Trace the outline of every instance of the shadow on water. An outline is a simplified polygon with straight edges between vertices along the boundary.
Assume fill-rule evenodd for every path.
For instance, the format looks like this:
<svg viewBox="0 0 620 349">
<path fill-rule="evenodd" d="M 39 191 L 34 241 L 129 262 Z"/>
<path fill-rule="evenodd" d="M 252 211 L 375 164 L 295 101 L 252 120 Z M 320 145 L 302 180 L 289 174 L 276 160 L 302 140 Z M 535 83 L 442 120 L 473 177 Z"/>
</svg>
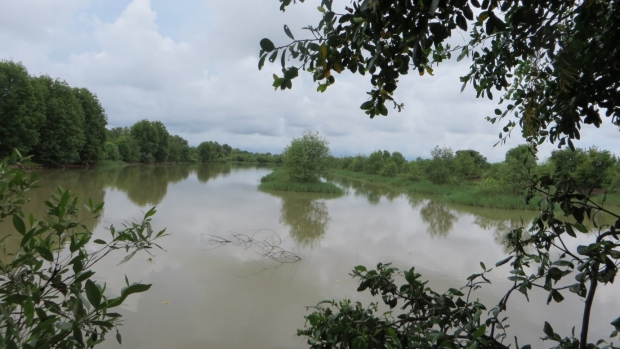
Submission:
<svg viewBox="0 0 620 349">
<path fill-rule="evenodd" d="M 280 223 L 284 224 L 290 227 L 289 234 L 296 243 L 303 246 L 312 246 L 323 238 L 331 220 L 327 206 L 326 200 L 333 199 L 339 197 L 338 195 L 313 193 L 306 193 L 279 191 L 262 191 L 282 200 Z"/>
</svg>

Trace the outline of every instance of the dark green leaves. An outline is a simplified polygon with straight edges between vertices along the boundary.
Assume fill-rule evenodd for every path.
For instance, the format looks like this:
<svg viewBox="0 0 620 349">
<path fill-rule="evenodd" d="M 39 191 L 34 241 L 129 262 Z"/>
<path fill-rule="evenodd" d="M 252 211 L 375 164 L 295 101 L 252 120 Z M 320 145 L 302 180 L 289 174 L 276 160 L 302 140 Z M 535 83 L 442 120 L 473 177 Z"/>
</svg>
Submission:
<svg viewBox="0 0 620 349">
<path fill-rule="evenodd" d="M 272 41 L 266 38 L 265 38 L 260 41 L 260 43 L 261 49 L 266 52 L 270 52 L 274 50 L 275 48 L 275 47 Z"/>
<path fill-rule="evenodd" d="M 85 284 L 85 290 L 88 301 L 96 308 L 98 308 L 101 302 L 102 296 L 101 290 L 99 288 L 93 281 L 89 280 L 87 280 Z"/>
<path fill-rule="evenodd" d="M 286 25 L 284 25 L 284 31 L 285 33 L 290 39 L 295 40 L 295 39 L 288 26 Z M 262 48 L 262 45 L 261 46 Z"/>
<path fill-rule="evenodd" d="M 499 261 L 496 263 L 496 267 L 498 267 L 510 261 L 514 256 L 512 256 L 512 255 L 508 257 Z"/>
<path fill-rule="evenodd" d="M 13 225 L 18 232 L 19 233 L 22 235 L 25 235 L 26 231 L 26 227 L 24 222 L 21 217 L 20 217 L 17 215 L 13 215 Z"/>
</svg>

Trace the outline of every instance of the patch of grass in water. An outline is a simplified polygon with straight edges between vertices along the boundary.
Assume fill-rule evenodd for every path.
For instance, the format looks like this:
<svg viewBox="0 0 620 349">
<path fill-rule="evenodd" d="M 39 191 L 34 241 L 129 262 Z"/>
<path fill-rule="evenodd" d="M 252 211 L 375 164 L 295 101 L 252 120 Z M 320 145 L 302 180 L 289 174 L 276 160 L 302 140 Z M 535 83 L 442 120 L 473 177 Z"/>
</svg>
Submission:
<svg viewBox="0 0 620 349">
<path fill-rule="evenodd" d="M 283 168 L 276 168 L 273 172 L 261 178 L 261 184 L 259 185 L 259 189 L 269 191 L 273 190 L 280 191 L 303 192 L 332 194 L 337 195 L 341 195 L 344 193 L 342 189 L 333 184 L 319 181 L 309 182 L 293 182 L 288 179 Z"/>
</svg>

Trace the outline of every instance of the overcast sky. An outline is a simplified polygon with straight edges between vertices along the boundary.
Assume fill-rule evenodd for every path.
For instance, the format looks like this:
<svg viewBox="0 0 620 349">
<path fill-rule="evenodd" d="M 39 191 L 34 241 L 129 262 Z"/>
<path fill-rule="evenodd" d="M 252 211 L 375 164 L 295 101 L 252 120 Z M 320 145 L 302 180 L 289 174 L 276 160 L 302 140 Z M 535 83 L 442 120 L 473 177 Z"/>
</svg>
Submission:
<svg viewBox="0 0 620 349">
<path fill-rule="evenodd" d="M 368 154 L 377 149 L 402 152 L 407 158 L 426 157 L 435 145 L 478 150 L 492 161 L 501 161 L 507 149 L 521 143 L 520 132 L 515 132 L 507 145 L 493 147 L 503 125 L 493 125 L 485 121 L 485 116 L 492 114 L 497 102 L 477 99 L 471 86 L 461 93 L 458 77 L 467 73 L 469 62 L 449 63 L 435 69 L 435 76 L 412 74 L 403 77 L 394 97 L 406 105 L 403 112 L 390 111 L 389 116 L 370 119 L 358 108 L 366 99 L 370 84 L 368 78 L 348 74 L 338 75 L 336 84 L 323 93 L 318 93 L 310 75 L 302 73 L 293 83 L 293 90 L 273 91 L 271 74 L 279 71 L 279 64 L 269 64 L 261 71 L 257 70 L 259 40 L 268 36 L 278 45 L 288 42 L 282 28 L 287 23 L 297 38 L 305 36 L 300 27 L 319 22 L 318 1 L 308 0 L 281 13 L 276 0 L 23 0 L 1 0 L 0 8 L 0 58 L 22 62 L 32 75 L 45 74 L 65 80 L 72 86 L 85 87 L 97 94 L 108 115 L 108 127 L 129 126 L 140 119 L 161 120 L 171 133 L 181 135 L 193 145 L 210 140 L 253 151 L 278 153 L 306 128 L 326 135 L 334 155 Z M 586 126 L 578 146 L 584 148 L 594 145 L 620 155 L 619 132 L 606 118 L 603 129 Z M 555 146 L 541 148 L 541 158 L 546 157 Z"/>
</svg>

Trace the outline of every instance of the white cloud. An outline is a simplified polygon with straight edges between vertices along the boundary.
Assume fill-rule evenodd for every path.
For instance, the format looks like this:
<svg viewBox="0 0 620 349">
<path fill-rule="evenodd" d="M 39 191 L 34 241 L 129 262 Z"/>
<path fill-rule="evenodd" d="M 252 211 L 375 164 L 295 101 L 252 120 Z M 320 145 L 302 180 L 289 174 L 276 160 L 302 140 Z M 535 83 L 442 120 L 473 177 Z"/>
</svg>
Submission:
<svg viewBox="0 0 620 349">
<path fill-rule="evenodd" d="M 172 3 L 155 0 L 112 1 L 112 11 L 99 0 L 64 0 L 51 3 L 32 0 L 3 2 L 0 6 L 0 57 L 23 62 L 32 74 L 44 73 L 67 80 L 71 85 L 87 87 L 98 95 L 107 111 L 110 126 L 126 126 L 144 118 L 163 121 L 172 133 L 181 135 L 195 145 L 207 139 L 250 150 L 280 152 L 290 140 L 306 129 L 318 130 L 327 136 L 336 155 L 366 153 L 378 149 L 400 151 L 408 157 L 427 156 L 434 145 L 449 146 L 455 149 L 474 148 L 495 161 L 502 159 L 508 146 L 492 148 L 503 125 L 492 125 L 483 119 L 493 111 L 496 102 L 475 98 L 470 87 L 461 94 L 458 77 L 467 71 L 468 62 L 450 63 L 436 69 L 435 76 L 420 77 L 415 72 L 402 78 L 395 97 L 406 105 L 403 113 L 391 112 L 389 116 L 370 120 L 359 108 L 370 86 L 367 76 L 338 75 L 337 83 L 322 94 L 316 92 L 316 85 L 308 73 L 295 80 L 293 91 L 273 91 L 271 74 L 280 72 L 279 64 L 268 65 L 261 71 L 257 70 L 259 39 L 268 37 L 278 44 L 287 41 L 281 25 L 288 24 L 297 37 L 303 37 L 302 26 L 315 23 L 319 14 L 311 4 L 292 6 L 284 14 L 278 11 L 278 2 L 196 0 Z M 580 146 L 585 147 L 595 144 L 620 154 L 617 143 L 618 131 L 611 126 L 599 131 L 587 125 Z M 522 141 L 516 132 L 508 143 L 512 147 Z M 546 145 L 543 149 L 543 158 L 554 148 Z"/>
</svg>

